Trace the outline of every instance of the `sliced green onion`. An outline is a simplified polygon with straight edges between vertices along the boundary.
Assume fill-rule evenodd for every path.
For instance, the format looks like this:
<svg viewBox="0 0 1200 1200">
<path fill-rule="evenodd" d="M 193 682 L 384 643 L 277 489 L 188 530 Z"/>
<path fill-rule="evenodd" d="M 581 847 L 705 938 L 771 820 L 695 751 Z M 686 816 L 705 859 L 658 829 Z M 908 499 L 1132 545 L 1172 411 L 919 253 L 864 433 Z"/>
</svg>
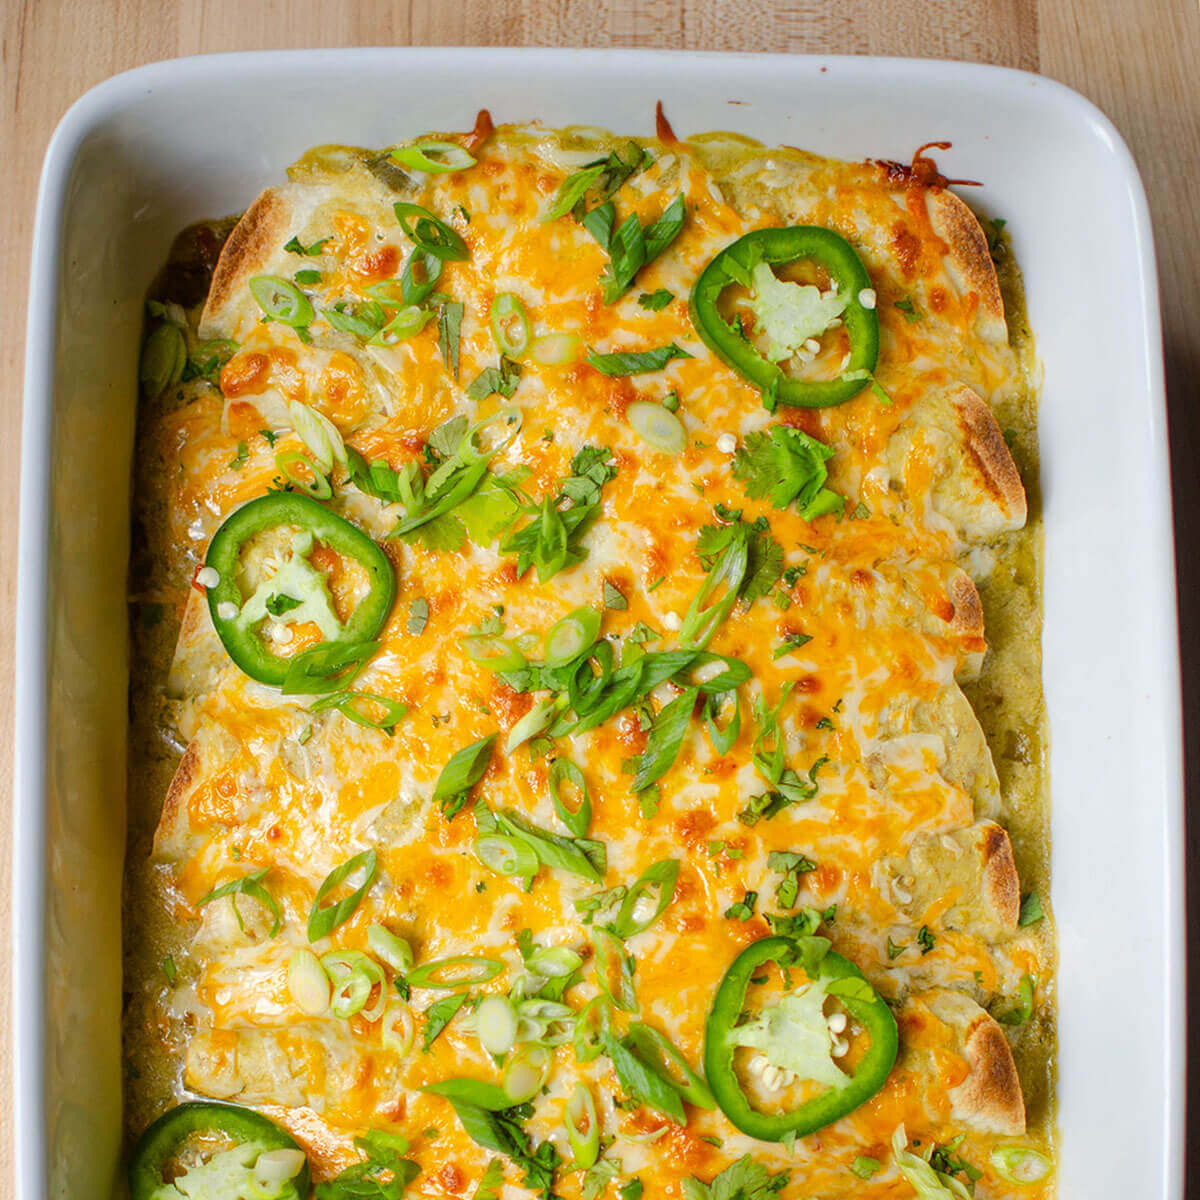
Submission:
<svg viewBox="0 0 1200 1200">
<path fill-rule="evenodd" d="M 397 202 L 393 205 L 395 214 L 405 233 L 422 253 L 436 257 L 444 261 L 460 261 L 469 258 L 469 252 L 465 242 L 457 232 L 426 209 L 413 203 Z"/>
<path fill-rule="evenodd" d="M 525 308 L 520 299 L 513 293 L 505 292 L 496 296 L 490 307 L 490 324 L 494 340 L 501 353 L 509 358 L 519 358 L 530 345 L 530 327 Z"/>
<path fill-rule="evenodd" d="M 270 870 L 268 866 L 215 888 L 197 901 L 197 907 L 203 906 L 211 902 L 228 896 L 239 928 L 244 931 L 245 926 L 237 901 L 239 895 L 248 896 L 257 901 L 272 914 L 273 922 L 269 936 L 274 937 L 282 927 L 283 917 L 278 903 L 263 882 Z"/>
<path fill-rule="evenodd" d="M 556 623 L 547 634 L 544 641 L 546 665 L 552 667 L 562 666 L 578 658 L 580 654 L 595 642 L 600 630 L 602 615 L 598 609 L 584 606 L 576 609 Z"/>
<path fill-rule="evenodd" d="M 637 1012 L 637 1000 L 633 979 L 631 959 L 620 939 L 606 930 L 595 929 L 592 935 L 595 952 L 595 963 L 597 982 L 602 992 L 619 1008 L 627 1012 Z"/>
<path fill-rule="evenodd" d="M 550 1049 L 534 1044 L 519 1046 L 507 1061 L 503 1081 L 504 1090 L 511 1104 L 520 1104 L 532 1099 L 541 1089 L 549 1077 L 553 1061 Z"/>
<path fill-rule="evenodd" d="M 417 248 L 412 253 L 407 260 L 401 276 L 401 291 L 403 300 L 406 304 L 419 305 L 431 294 L 439 279 L 443 268 L 443 262 L 440 257 Z"/>
<path fill-rule="evenodd" d="M 588 786 L 580 768 L 571 760 L 559 757 L 551 766 L 548 779 L 551 796 L 556 813 L 572 834 L 578 837 L 586 836 L 591 823 L 592 807 Z M 568 783 L 578 790 L 579 798 L 574 808 L 569 807 L 560 794 L 560 785 Z"/>
<path fill-rule="evenodd" d="M 315 645 L 291 658 L 281 691 L 285 695 L 315 695 L 326 694 L 348 686 L 361 672 L 380 646 L 378 641 L 347 643 L 337 641 Z"/>
<path fill-rule="evenodd" d="M 370 924 L 367 930 L 367 942 L 372 954 L 398 973 L 403 974 L 411 968 L 414 962 L 414 954 L 408 941 L 379 924 Z"/>
<path fill-rule="evenodd" d="M 531 971 L 548 979 L 567 978 L 582 966 L 582 956 L 565 946 L 548 946 L 535 949 L 525 960 L 527 968 Z"/>
<path fill-rule="evenodd" d="M 680 1095 L 670 1081 L 644 1062 L 625 1045 L 617 1040 L 609 1033 L 604 1036 L 604 1049 L 611 1061 L 624 1092 L 637 1101 L 655 1109 L 681 1126 L 686 1123 L 686 1116 Z"/>
<path fill-rule="evenodd" d="M 712 745 L 717 754 L 722 755 L 727 754 L 739 737 L 741 726 L 741 706 L 736 689 L 710 695 L 705 698 L 703 712 L 705 722 Z M 732 700 L 733 714 L 723 727 L 719 723 L 720 714 L 728 700 Z"/>
<path fill-rule="evenodd" d="M 516 1010 L 506 996 L 489 995 L 480 1002 L 475 1014 L 477 1036 L 483 1048 L 493 1055 L 507 1054 L 516 1042 L 518 1023 Z"/>
<path fill-rule="evenodd" d="M 319 962 L 333 983 L 333 990 L 330 1009 L 335 1016 L 346 1018 L 362 1013 L 364 1019 L 375 1021 L 381 1016 L 387 1003 L 382 970 L 374 960 L 357 951 L 342 950 L 326 953 Z M 380 995 L 370 1010 L 366 1009 L 367 1000 L 377 987 Z"/>
<path fill-rule="evenodd" d="M 500 809 L 495 815 L 498 827 L 503 832 L 523 841 L 533 849 L 540 863 L 552 869 L 566 871 L 598 883 L 602 882 L 607 865 L 607 849 L 604 843 L 590 839 L 562 837 L 534 825 L 515 812 Z"/>
<path fill-rule="evenodd" d="M 527 665 L 527 660 L 512 640 L 498 635 L 475 635 L 464 636 L 460 641 L 468 657 L 492 671 L 501 674 L 520 670 Z"/>
<path fill-rule="evenodd" d="M 520 431 L 523 423 L 523 410 L 513 407 L 507 407 L 487 416 L 470 427 L 459 443 L 454 456 L 457 461 L 469 466 L 488 461 L 511 444 Z M 503 422 L 503 436 L 487 445 L 476 446 L 476 440 L 484 430 L 499 422 Z"/>
<path fill-rule="evenodd" d="M 582 1064 L 595 1060 L 603 1052 L 603 1036 L 611 1030 L 613 1006 L 605 997 L 598 996 L 589 1001 L 580 1011 L 575 1020 L 572 1041 L 574 1053 L 577 1061 Z"/>
<path fill-rule="evenodd" d="M 454 754 L 442 769 L 435 784 L 433 800 L 441 800 L 469 790 L 481 779 L 489 764 L 496 735 L 492 734 L 463 748 Z"/>
<path fill-rule="evenodd" d="M 425 964 L 408 973 L 407 980 L 410 986 L 441 990 L 452 990 L 459 987 L 488 982 L 504 971 L 504 962 L 484 957 L 468 956 L 454 956 Z"/>
<path fill-rule="evenodd" d="M 373 345 L 390 346 L 416 335 L 434 318 L 434 313 L 430 310 L 414 305 L 406 305 L 398 310 L 392 320 L 370 338 L 368 344 Z"/>
<path fill-rule="evenodd" d="M 643 1061 L 671 1083 L 683 1098 L 694 1106 L 710 1110 L 716 1108 L 716 1100 L 707 1082 L 688 1063 L 676 1046 L 658 1030 L 642 1022 L 633 1022 L 624 1041 Z"/>
<path fill-rule="evenodd" d="M 544 697 L 535 703 L 531 709 L 511 729 L 505 743 L 505 752 L 510 754 L 522 745 L 545 730 L 565 705 L 564 697 Z"/>
<path fill-rule="evenodd" d="M 259 275 L 249 279 L 250 290 L 268 318 L 296 328 L 307 326 L 314 318 L 314 309 L 308 297 L 290 281 L 279 276 Z"/>
<path fill-rule="evenodd" d="M 375 693 L 359 691 L 342 691 L 324 697 L 311 704 L 310 711 L 317 712 L 329 709 L 335 709 L 352 722 L 363 727 L 379 730 L 390 735 L 396 724 L 409 712 L 406 705 Z M 381 716 L 373 716 L 362 708 L 363 704 L 379 706 L 384 710 Z"/>
<path fill-rule="evenodd" d="M 385 1047 L 402 1057 L 406 1056 L 412 1048 L 415 1036 L 415 1022 L 411 1010 L 407 1005 L 393 1002 L 384 1015 L 381 1025 L 381 1037 Z"/>
<path fill-rule="evenodd" d="M 539 865 L 538 857 L 531 847 L 521 839 L 501 834 L 486 834 L 477 839 L 474 846 L 475 854 L 485 866 L 501 875 L 531 878 L 538 873 Z"/>
<path fill-rule="evenodd" d="M 308 938 L 311 943 L 328 935 L 352 916 L 373 881 L 377 868 L 377 856 L 375 850 L 371 849 L 354 856 L 329 874 L 319 888 L 313 903 L 308 920 Z M 328 907 L 322 909 L 321 904 L 325 897 L 356 871 L 363 871 L 363 882 L 347 896 Z"/>
<path fill-rule="evenodd" d="M 522 1000 L 518 1006 L 518 1040 L 536 1042 L 549 1046 L 564 1044 L 571 1039 L 574 1026 L 574 1013 L 570 1007 L 558 1002 L 540 999 Z M 542 977 L 528 977 L 536 983 Z"/>
<path fill-rule="evenodd" d="M 343 439 L 338 429 L 331 420 L 310 406 L 296 401 L 288 401 L 289 418 L 296 433 L 302 440 L 320 469 L 328 474 L 336 463 L 346 467 L 348 459 Z"/>
<path fill-rule="evenodd" d="M 305 1014 L 315 1016 L 324 1013 L 329 1007 L 331 995 L 331 985 L 329 977 L 314 953 L 307 949 L 300 949 L 293 954 L 288 965 L 288 987 L 293 1000 Z"/>
<path fill-rule="evenodd" d="M 621 938 L 628 938 L 649 928 L 662 914 L 673 899 L 680 865 L 677 859 L 668 859 L 657 862 L 649 867 L 629 889 L 624 897 L 611 931 Z M 639 913 L 639 903 L 643 908 L 650 895 L 656 895 L 651 911 Z"/>
<path fill-rule="evenodd" d="M 599 1153 L 599 1127 L 594 1099 L 587 1085 L 581 1082 L 576 1084 L 565 1106 L 564 1115 L 567 1135 L 574 1157 L 573 1167 L 585 1169 L 591 1167 L 597 1160 Z"/>
<path fill-rule="evenodd" d="M 327 473 L 321 471 L 304 452 L 294 450 L 285 450 L 277 453 L 275 458 L 276 468 L 289 482 L 297 487 L 305 494 L 319 500 L 326 500 L 332 497 L 333 492 Z M 312 476 L 311 481 L 296 472 L 295 467 L 301 463 Z"/>
<path fill-rule="evenodd" d="M 1024 1185 L 1035 1183 L 1045 1179 L 1053 1166 L 1049 1157 L 1033 1148 L 1016 1146 L 1001 1146 L 991 1152 L 990 1159 L 992 1166 L 1003 1179 L 1009 1182 Z"/>
<path fill-rule="evenodd" d="M 528 357 L 534 362 L 540 365 L 558 365 L 579 361 L 582 341 L 579 336 L 567 333 L 550 333 L 535 338 L 528 347 Z"/>
<path fill-rule="evenodd" d="M 628 406 L 626 413 L 630 425 L 638 436 L 654 448 L 670 455 L 677 456 L 686 448 L 687 438 L 685 428 L 678 417 L 658 403 L 649 401 L 637 401 Z"/>
<path fill-rule="evenodd" d="M 403 167 L 432 174 L 455 172 L 474 166 L 477 160 L 458 144 L 444 141 L 430 141 L 391 149 L 390 154 L 393 160 Z"/>
</svg>

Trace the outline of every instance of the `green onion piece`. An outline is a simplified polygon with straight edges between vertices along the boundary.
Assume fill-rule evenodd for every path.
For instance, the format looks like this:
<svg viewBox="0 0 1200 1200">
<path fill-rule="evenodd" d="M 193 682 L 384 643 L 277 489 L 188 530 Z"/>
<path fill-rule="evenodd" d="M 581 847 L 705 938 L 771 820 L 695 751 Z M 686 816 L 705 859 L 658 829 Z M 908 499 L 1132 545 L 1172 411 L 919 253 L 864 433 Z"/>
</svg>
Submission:
<svg viewBox="0 0 1200 1200">
<path fill-rule="evenodd" d="M 1038 892 L 1030 892 L 1021 899 L 1018 926 L 1025 927 L 1040 922 L 1044 916 L 1044 911 Z"/>
<path fill-rule="evenodd" d="M 366 287 L 366 292 L 385 307 L 396 308 L 421 305 L 434 289 L 442 271 L 442 260 L 435 255 L 426 253 L 419 249 L 414 249 L 407 260 L 399 280 L 391 280 Z"/>
<path fill-rule="evenodd" d="M 640 438 L 659 451 L 674 456 L 680 455 L 686 447 L 687 441 L 686 431 L 679 417 L 658 403 L 647 401 L 638 401 L 629 405 L 626 412 L 630 425 Z"/>
<path fill-rule="evenodd" d="M 393 1003 L 385 1014 L 381 1024 L 381 1036 L 384 1046 L 401 1057 L 407 1056 L 411 1049 L 415 1038 L 415 1024 L 411 1009 L 405 1004 Z"/>
<path fill-rule="evenodd" d="M 599 1126 L 594 1099 L 590 1090 L 583 1082 L 576 1084 L 565 1106 L 564 1117 L 568 1139 L 574 1156 L 573 1166 L 578 1169 L 587 1169 L 595 1163 L 599 1155 Z"/>
<path fill-rule="evenodd" d="M 681 645 L 703 649 L 711 640 L 719 626 L 726 620 L 737 601 L 749 565 L 749 546 L 746 537 L 736 537 L 722 553 L 718 563 L 712 567 L 690 605 L 681 625 L 679 640 Z"/>
<path fill-rule="evenodd" d="M 457 232 L 426 209 L 413 203 L 397 202 L 394 206 L 394 212 L 405 233 L 422 253 L 446 261 L 460 261 L 469 258 L 469 252 L 465 242 Z"/>
<path fill-rule="evenodd" d="M 487 834 L 478 838 L 474 845 L 474 852 L 483 865 L 501 875 L 523 877 L 529 879 L 538 873 L 539 865 L 538 857 L 527 843 L 518 838 L 501 834 Z"/>
<path fill-rule="evenodd" d="M 139 369 L 139 378 L 146 398 L 153 399 L 180 380 L 187 361 L 186 341 L 180 328 L 171 321 L 159 325 L 148 335 L 143 346 Z"/>
<path fill-rule="evenodd" d="M 599 610 L 587 606 L 578 608 L 556 623 L 547 634 L 544 641 L 546 667 L 562 666 L 578 658 L 581 653 L 595 642 L 600 630 L 602 615 Z"/>
<path fill-rule="evenodd" d="M 308 921 L 308 938 L 311 943 L 328 935 L 351 917 L 365 895 L 375 876 L 377 868 L 377 856 L 375 850 L 371 849 L 358 854 L 330 872 L 318 890 L 311 909 Z M 321 903 L 329 894 L 356 871 L 361 871 L 363 875 L 362 883 L 347 896 L 328 907 L 322 908 Z"/>
<path fill-rule="evenodd" d="M 240 930 L 244 930 L 244 924 L 237 902 L 238 895 L 246 895 L 259 902 L 271 912 L 274 921 L 269 936 L 274 937 L 282 926 L 282 917 L 280 908 L 277 902 L 262 882 L 269 871 L 268 867 L 229 882 L 214 889 L 197 901 L 197 908 L 228 895 Z"/>
<path fill-rule="evenodd" d="M 411 946 L 408 941 L 379 924 L 370 924 L 367 930 L 367 944 L 372 954 L 398 973 L 403 974 L 413 966 L 414 956 Z"/>
<path fill-rule="evenodd" d="M 681 1097 L 669 1081 L 650 1068 L 629 1049 L 609 1034 L 604 1037 L 605 1051 L 611 1060 L 622 1087 L 633 1099 L 658 1111 L 680 1125 L 685 1124 L 686 1118 Z"/>
<path fill-rule="evenodd" d="M 858 1156 L 851 1167 L 851 1171 L 858 1177 L 865 1180 L 869 1179 L 881 1169 L 881 1164 L 878 1159 L 866 1156 Z"/>
<path fill-rule="evenodd" d="M 463 436 L 456 449 L 454 457 L 458 461 L 469 466 L 486 462 L 510 445 L 520 431 L 523 421 L 523 411 L 515 407 L 505 407 L 473 424 Z M 498 422 L 503 422 L 502 436 L 485 445 L 476 445 L 477 439 L 483 431 Z"/>
<path fill-rule="evenodd" d="M 617 1007 L 627 1012 L 637 1011 L 637 1000 L 633 982 L 632 961 L 621 940 L 613 934 L 603 929 L 595 929 L 592 934 L 597 982 L 602 992 Z"/>
<path fill-rule="evenodd" d="M 506 996 L 489 995 L 480 1002 L 475 1014 L 477 1035 L 483 1048 L 493 1055 L 507 1054 L 516 1042 L 517 1032 L 517 1013 L 510 1000 Z"/>
<path fill-rule="evenodd" d="M 422 1052 L 426 1053 L 468 1000 L 471 993 L 463 992 L 456 995 L 444 997 L 429 1006 L 425 1011 L 425 1023 L 422 1036 Z"/>
<path fill-rule="evenodd" d="M 510 754 L 519 747 L 545 730 L 563 706 L 560 698 L 544 697 L 535 704 L 511 729 L 505 743 L 505 753 Z"/>
<path fill-rule="evenodd" d="M 468 1078 L 451 1078 L 427 1085 L 420 1090 L 447 1098 L 453 1103 L 464 1103 L 489 1111 L 498 1111 L 510 1106 L 510 1102 L 503 1088 L 489 1082 Z"/>
<path fill-rule="evenodd" d="M 375 693 L 359 691 L 341 691 L 324 697 L 313 703 L 310 708 L 311 713 L 333 708 L 354 723 L 367 728 L 377 729 L 390 735 L 396 724 L 409 712 L 406 705 Z M 382 714 L 373 716 L 362 708 L 363 703 L 383 708 Z"/>
<path fill-rule="evenodd" d="M 582 956 L 565 946 L 548 946 L 535 949 L 525 960 L 527 968 L 532 972 L 549 979 L 568 978 L 582 966 Z"/>
<path fill-rule="evenodd" d="M 256 300 L 268 318 L 296 328 L 304 327 L 310 324 L 315 315 L 313 307 L 307 296 L 290 281 L 279 276 L 259 275 L 249 279 L 249 287 Z"/>
<path fill-rule="evenodd" d="M 316 1016 L 328 1011 L 331 996 L 331 985 L 329 977 L 314 953 L 307 949 L 299 949 L 292 955 L 288 965 L 288 985 L 291 996 L 301 1011 L 308 1015 Z"/>
<path fill-rule="evenodd" d="M 657 782 L 669 769 L 677 758 L 689 726 L 696 699 L 700 693 L 698 687 L 690 687 L 663 707 L 656 716 L 643 752 L 635 761 L 636 768 L 632 785 L 633 791 L 640 792 Z"/>
<path fill-rule="evenodd" d="M 517 1048 L 507 1061 L 502 1086 L 510 1104 L 519 1104 L 531 1100 L 541 1089 L 549 1077 L 553 1062 L 550 1050 L 546 1047 L 534 1044 L 526 1044 Z"/>
<path fill-rule="evenodd" d="M 406 305 L 398 310 L 391 320 L 369 339 L 369 345 L 390 346 L 418 334 L 435 316 L 431 311 L 415 305 Z"/>
<path fill-rule="evenodd" d="M 458 144 L 444 141 L 429 141 L 391 149 L 390 154 L 393 160 L 403 167 L 432 174 L 456 172 L 474 166 L 477 160 Z"/>
<path fill-rule="evenodd" d="M 504 972 L 504 962 L 484 957 L 468 956 L 454 956 L 425 964 L 411 971 L 406 978 L 410 986 L 441 990 L 450 990 L 465 986 L 487 982 Z"/>
<path fill-rule="evenodd" d="M 332 497 L 333 491 L 327 473 L 321 471 L 304 452 L 295 450 L 279 451 L 275 457 L 276 467 L 287 481 L 299 488 L 301 492 L 319 500 L 326 500 Z M 311 481 L 296 472 L 295 467 L 301 464 L 312 475 Z"/>
<path fill-rule="evenodd" d="M 362 1013 L 365 1019 L 376 1020 L 381 1016 L 387 1000 L 382 969 L 371 958 L 357 951 L 343 950 L 328 953 L 321 957 L 320 964 L 332 982 L 333 988 L 330 1010 L 336 1017 L 347 1018 Z M 380 989 L 379 998 L 370 1011 L 366 1009 L 367 1000 L 376 988 Z"/>
<path fill-rule="evenodd" d="M 355 643 L 336 642 L 316 645 L 294 656 L 290 661 L 281 691 L 285 695 L 305 694 L 312 695 L 325 694 L 349 686 L 379 648 L 379 641 Z"/>
<path fill-rule="evenodd" d="M 462 637 L 460 641 L 466 654 L 469 658 L 496 673 L 508 673 L 523 669 L 527 664 L 527 659 L 510 639 L 497 635 L 481 635 L 475 634 Z"/>
<path fill-rule="evenodd" d="M 489 319 L 494 340 L 502 355 L 512 358 L 519 358 L 529 346 L 531 334 L 527 313 L 521 300 L 514 293 L 507 292 L 497 295 L 490 306 Z"/>
<path fill-rule="evenodd" d="M 557 1002 L 540 999 L 523 1000 L 518 1007 L 518 1040 L 535 1041 L 548 1046 L 564 1044 L 571 1040 L 574 1012 L 569 1006 Z"/>
<path fill-rule="evenodd" d="M 741 705 L 735 689 L 707 696 L 703 711 L 705 723 L 713 747 L 717 754 L 722 755 L 727 754 L 739 738 L 741 726 Z M 722 728 L 719 722 L 721 711 L 730 699 L 733 705 L 733 715 Z"/>
<path fill-rule="evenodd" d="M 1053 1166 L 1049 1157 L 1033 1148 L 1016 1146 L 1001 1146 L 991 1152 L 990 1159 L 992 1166 L 1001 1177 L 1008 1182 L 1024 1185 L 1035 1183 L 1045 1179 Z"/>
<path fill-rule="evenodd" d="M 532 340 L 528 348 L 528 357 L 537 365 L 560 365 L 578 361 L 582 342 L 577 335 L 566 333 L 549 333 Z"/>
<path fill-rule="evenodd" d="M 617 936 L 624 939 L 644 931 L 656 922 L 673 899 L 680 865 L 678 859 L 666 859 L 655 863 L 646 870 L 626 893 L 611 929 Z M 639 903 L 648 899 L 651 894 L 656 896 L 651 911 L 638 915 Z"/>
<path fill-rule="evenodd" d="M 586 837 L 593 816 L 589 790 L 581 769 L 571 759 L 559 758 L 551 765 L 548 780 L 552 801 L 559 819 L 576 837 Z M 572 785 L 579 792 L 579 799 L 574 808 L 570 808 L 560 793 L 560 786 L 564 783 Z"/>
<path fill-rule="evenodd" d="M 469 790 L 482 778 L 490 762 L 493 745 L 497 735 L 492 734 L 456 752 L 441 771 L 435 785 L 433 799 L 441 800 Z"/>
<path fill-rule="evenodd" d="M 532 824 L 516 813 L 502 810 L 496 814 L 497 823 L 502 831 L 523 841 L 531 847 L 543 865 L 575 874 L 597 883 L 602 882 L 606 864 L 606 848 L 603 843 L 589 839 L 561 837 Z"/>
<path fill-rule="evenodd" d="M 670 1082 L 683 1099 L 694 1106 L 709 1110 L 716 1108 L 716 1100 L 709 1086 L 703 1077 L 693 1070 L 677 1047 L 658 1030 L 642 1022 L 632 1022 L 623 1042 L 648 1066 Z"/>
<path fill-rule="evenodd" d="M 574 1053 L 577 1061 L 583 1063 L 594 1061 L 603 1051 L 603 1038 L 611 1029 L 613 1007 L 610 1001 L 603 997 L 597 996 L 588 1002 L 580 1011 L 575 1020 L 572 1041 Z"/>
</svg>

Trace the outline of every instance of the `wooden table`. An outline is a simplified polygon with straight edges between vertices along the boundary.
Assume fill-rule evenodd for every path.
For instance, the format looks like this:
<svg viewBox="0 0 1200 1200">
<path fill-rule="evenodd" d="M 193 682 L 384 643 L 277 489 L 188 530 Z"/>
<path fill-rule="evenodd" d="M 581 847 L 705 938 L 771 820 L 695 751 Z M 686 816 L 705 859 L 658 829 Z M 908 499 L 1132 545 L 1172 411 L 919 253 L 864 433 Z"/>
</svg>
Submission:
<svg viewBox="0 0 1200 1200">
<path fill-rule="evenodd" d="M 1132 148 L 1150 195 L 1161 277 L 1175 485 L 1183 642 L 1192 666 L 1185 681 L 1192 783 L 1200 773 L 1200 426 L 1200 231 L 1200 8 L 1195 0 L 714 0 L 355 0 L 346 2 L 223 0 L 5 0 L 3 22 L 0 149 L 5 175 L 0 191 L 0 244 L 8 254 L 7 289 L 17 301 L 0 309 L 0 624 L 5 665 L 12 659 L 24 305 L 36 181 L 48 137 L 63 111 L 85 90 L 116 72 L 156 59 L 223 50 L 360 45 L 447 44 L 615 46 L 907 55 L 975 60 L 1042 72 L 1081 91 L 1112 117 Z M 7 687 L 0 705 L 0 789 L 8 789 L 12 721 Z M 12 1194 L 7 1103 L 0 1099 L 0 1196 Z M 7 1095 L 8 987 L 0 987 L 0 1097 Z M 6 970 L 9 863 L 0 861 L 0 954 Z M 1200 1195 L 1200 1113 L 1190 1140 L 1196 1195 Z M 1189 830 L 1189 860 L 1200 865 L 1200 822 Z M 0 846 L 10 843 L 8 805 L 0 803 Z M 1200 888 L 1189 907 L 1200 918 Z M 1200 1050 L 1199 1021 L 1191 1043 Z M 1199 1071 L 1193 1091 L 1200 1101 Z"/>
</svg>

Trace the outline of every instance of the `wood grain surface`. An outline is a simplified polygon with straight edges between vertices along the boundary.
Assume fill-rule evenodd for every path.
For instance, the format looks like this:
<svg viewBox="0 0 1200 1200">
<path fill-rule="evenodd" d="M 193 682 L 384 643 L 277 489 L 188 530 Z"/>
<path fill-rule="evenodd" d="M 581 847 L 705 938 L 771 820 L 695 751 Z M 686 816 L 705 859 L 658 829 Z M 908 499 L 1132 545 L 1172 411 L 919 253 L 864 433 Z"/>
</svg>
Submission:
<svg viewBox="0 0 1200 1200">
<path fill-rule="evenodd" d="M 0 72 L 0 243 L 6 251 L 8 304 L 0 306 L 0 656 L 7 684 L 11 681 L 25 292 L 36 183 L 47 140 L 64 110 L 84 91 L 114 73 L 157 59 L 225 50 L 362 45 L 446 44 L 613 46 L 900 55 L 971 60 L 1035 70 L 1070 85 L 1098 104 L 1120 128 L 1142 170 L 1153 214 L 1162 292 L 1176 512 L 1190 795 L 1200 793 L 1200 703 L 1200 319 L 1200 83 L 1200 4 L 1192 0 L 448 0 L 59 0 L 4 0 Z M 8 986 L 0 981 L 0 1197 L 11 1196 Z M 10 846 L 11 684 L 0 692 L 0 846 Z M 9 865 L 7 849 L 0 861 L 0 978 L 7 979 Z M 1200 1196 L 1200 1118 L 1190 1136 L 1191 1195 Z M 1200 820 L 1189 822 L 1189 870 L 1200 871 Z M 1188 915 L 1200 919 L 1200 891 L 1193 887 Z M 1200 1020 L 1190 1042 L 1200 1049 Z M 1200 1100 L 1199 1071 L 1192 1092 Z"/>
</svg>

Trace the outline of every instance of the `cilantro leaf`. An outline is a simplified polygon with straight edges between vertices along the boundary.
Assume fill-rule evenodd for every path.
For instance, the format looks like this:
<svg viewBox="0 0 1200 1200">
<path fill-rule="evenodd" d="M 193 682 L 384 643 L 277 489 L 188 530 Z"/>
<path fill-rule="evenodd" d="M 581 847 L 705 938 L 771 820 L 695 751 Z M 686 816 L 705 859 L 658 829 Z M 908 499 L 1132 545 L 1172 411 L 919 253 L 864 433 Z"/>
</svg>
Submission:
<svg viewBox="0 0 1200 1200">
<path fill-rule="evenodd" d="M 423 1052 L 427 1052 L 469 998 L 469 992 L 463 992 L 439 1000 L 429 1006 L 425 1014 L 426 1020 L 423 1032 Z"/>
<path fill-rule="evenodd" d="M 683 1200 L 770 1200 L 786 1187 L 789 1177 L 786 1171 L 773 1174 L 747 1154 L 726 1168 L 707 1184 L 693 1177 L 683 1180 Z"/>
<path fill-rule="evenodd" d="M 845 499 L 825 486 L 828 475 L 826 461 L 833 456 L 834 450 L 800 430 L 776 424 L 765 433 L 749 433 L 735 454 L 732 465 L 733 475 L 740 480 L 748 495 L 754 499 L 769 498 L 774 507 L 783 509 L 795 500 L 805 521 L 813 521 L 819 516 L 833 513 L 842 514 Z"/>
<path fill-rule="evenodd" d="M 674 294 L 667 289 L 661 288 L 649 293 L 643 293 L 638 296 L 638 305 L 647 310 L 654 312 L 660 311 L 669 305 L 674 298 Z"/>
<path fill-rule="evenodd" d="M 466 393 L 469 399 L 481 400 L 493 394 L 498 394 L 506 398 L 511 398 L 517 388 L 522 372 L 521 363 L 502 355 L 498 366 L 485 368 L 468 387 Z"/>
<path fill-rule="evenodd" d="M 602 354 L 589 349 L 586 360 L 592 367 L 609 377 L 621 377 L 663 370 L 672 359 L 693 357 L 690 353 L 673 342 L 665 346 L 641 352 L 618 352 Z"/>
</svg>

